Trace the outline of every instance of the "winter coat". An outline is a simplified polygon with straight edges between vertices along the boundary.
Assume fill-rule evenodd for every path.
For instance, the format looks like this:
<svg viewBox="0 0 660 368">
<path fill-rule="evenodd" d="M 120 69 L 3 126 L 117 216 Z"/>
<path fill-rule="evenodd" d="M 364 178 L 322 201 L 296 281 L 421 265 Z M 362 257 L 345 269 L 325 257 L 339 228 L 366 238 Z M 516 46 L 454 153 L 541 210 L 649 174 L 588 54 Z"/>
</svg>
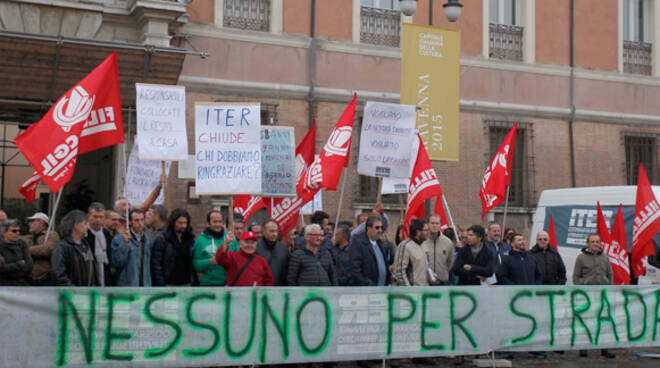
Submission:
<svg viewBox="0 0 660 368">
<path fill-rule="evenodd" d="M 216 256 L 218 250 L 224 242 L 226 233 L 223 229 L 219 238 L 213 236 L 208 228 L 202 232 L 194 243 L 193 254 L 193 268 L 199 278 L 199 282 L 201 286 L 224 286 L 227 282 L 227 275 L 225 269 L 220 265 L 212 265 L 209 263 L 211 258 Z M 235 239 L 229 245 L 229 251 L 238 251 L 239 247 Z"/>
<path fill-rule="evenodd" d="M 59 242 L 53 251 L 51 257 L 51 278 L 56 282 L 58 286 L 98 286 L 96 275 L 96 263 L 93 254 L 86 240 L 84 238 L 81 244 L 77 244 L 70 236 Z"/>
<path fill-rule="evenodd" d="M 56 231 L 51 231 L 51 232 L 48 238 L 48 243 L 44 244 L 46 234 L 44 233 L 37 235 L 36 240 L 34 234 L 28 234 L 22 237 L 22 240 L 28 245 L 30 254 L 33 260 L 32 275 L 32 279 L 36 281 L 42 281 L 50 278 L 50 271 L 51 267 L 50 262 L 52 253 L 55 247 L 60 242 L 60 238 Z"/>
<path fill-rule="evenodd" d="M 267 261 L 262 257 L 256 254 L 249 254 L 240 249 L 237 251 L 218 251 L 216 257 L 216 261 L 227 270 L 227 286 L 246 286 L 250 287 L 256 284 L 258 286 L 274 286 L 274 279 Z M 240 271 L 251 257 L 254 257 L 240 275 L 238 275 Z"/>
<path fill-rule="evenodd" d="M 326 250 L 320 247 L 316 254 L 306 248 L 296 248 L 291 254 L 287 276 L 287 284 L 290 286 L 336 286 L 337 282 L 334 262 L 330 253 Z"/>
<path fill-rule="evenodd" d="M 537 265 L 535 258 L 524 252 L 518 252 L 514 250 L 511 250 L 508 255 L 503 257 L 502 262 L 497 268 L 496 277 L 497 275 L 498 284 L 503 285 L 541 285 L 543 280 L 542 275 Z"/>
<path fill-rule="evenodd" d="M 489 240 L 487 236 L 484 240 L 484 244 L 488 246 L 493 252 L 495 254 L 497 263 L 501 264 L 503 259 L 512 249 L 510 245 L 506 243 L 501 240 L 496 243 L 490 240 Z"/>
<path fill-rule="evenodd" d="M 530 255 L 535 258 L 540 271 L 543 277 L 543 284 L 550 285 L 562 285 L 566 284 L 566 270 L 562 259 L 558 252 L 552 246 L 548 245 L 545 250 L 541 249 L 537 244 L 530 250 Z"/>
<path fill-rule="evenodd" d="M 354 285 L 359 286 L 377 286 L 378 282 L 378 264 L 374 250 L 366 233 L 363 233 L 351 238 L 349 249 L 351 262 L 349 272 Z M 388 267 L 386 255 L 381 240 L 376 241 L 385 265 L 385 285 L 390 285 L 390 273 Z"/>
<path fill-rule="evenodd" d="M 189 232 L 184 232 L 180 241 L 173 230 L 169 229 L 160 235 L 154 242 L 151 254 L 150 266 L 152 286 L 178 285 L 183 285 L 191 283 L 192 269 L 192 252 L 194 240 L 194 235 Z"/>
<path fill-rule="evenodd" d="M 454 262 L 454 246 L 451 240 L 440 232 L 439 235 L 435 240 L 430 237 L 423 242 L 422 245 L 428 255 L 429 262 L 429 266 L 433 272 L 437 281 L 431 284 L 446 283 L 449 281 L 449 274 Z"/>
<path fill-rule="evenodd" d="M 573 283 L 576 285 L 611 285 L 613 281 L 613 272 L 607 255 L 602 252 L 602 250 L 597 254 L 593 254 L 585 246 L 576 259 L 573 274 Z"/>
<path fill-rule="evenodd" d="M 428 273 L 429 265 L 428 260 L 429 258 L 423 245 L 417 244 L 414 240 L 410 239 L 410 241 L 405 241 L 400 245 L 401 249 L 396 255 L 400 258 L 395 259 L 395 264 L 401 267 L 396 267 L 397 273 L 396 275 L 397 279 L 403 280 L 402 285 L 409 286 L 429 286 L 429 278 Z M 412 274 L 408 274 L 408 265 L 412 263 Z"/>
<path fill-rule="evenodd" d="M 338 286 L 351 286 L 353 285 L 351 277 L 349 270 L 351 261 L 350 256 L 349 245 L 346 245 L 342 250 L 338 246 L 332 247 L 332 257 L 334 261 L 335 267 L 335 271 L 337 279 Z"/>
<path fill-rule="evenodd" d="M 286 246 L 278 240 L 272 246 L 267 243 L 263 237 L 259 238 L 257 243 L 256 254 L 266 259 L 269 265 L 275 281 L 274 286 L 286 286 L 286 282 L 288 266 L 290 254 Z"/>
<path fill-rule="evenodd" d="M 0 244 L 0 285 L 9 286 L 29 286 L 31 282 L 31 274 L 33 266 L 33 261 L 29 251 L 28 245 L 24 241 L 19 239 L 17 242 L 10 243 L 3 239 Z"/>
<path fill-rule="evenodd" d="M 480 276 L 488 278 L 492 276 L 495 271 L 497 263 L 497 259 L 495 254 L 495 250 L 483 243 L 482 242 L 482 247 L 474 260 L 472 254 L 471 247 L 468 245 L 458 249 L 458 253 L 456 259 L 452 268 L 452 272 L 458 276 L 458 285 L 480 285 L 480 279 L 476 276 Z M 471 265 L 471 270 L 468 271 L 463 268 L 465 264 Z"/>
<path fill-rule="evenodd" d="M 151 286 L 152 284 L 150 269 L 150 264 L 153 241 L 143 232 L 138 241 L 137 236 L 131 230 L 131 236 L 128 243 L 124 243 L 122 234 L 118 234 L 113 240 L 111 244 L 112 252 L 111 264 L 117 268 L 117 286 Z M 142 277 L 143 285 L 140 285 L 140 251 L 138 245 L 139 240 L 142 244 L 143 249 L 142 264 Z"/>
</svg>

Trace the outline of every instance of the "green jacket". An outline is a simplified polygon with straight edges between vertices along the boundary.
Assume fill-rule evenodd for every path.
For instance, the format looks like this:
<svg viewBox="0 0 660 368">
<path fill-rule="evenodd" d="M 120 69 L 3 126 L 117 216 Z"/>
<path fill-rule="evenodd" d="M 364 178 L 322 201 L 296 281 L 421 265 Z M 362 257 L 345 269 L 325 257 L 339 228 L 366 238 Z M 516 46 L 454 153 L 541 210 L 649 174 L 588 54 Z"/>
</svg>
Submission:
<svg viewBox="0 0 660 368">
<path fill-rule="evenodd" d="M 221 238 L 215 238 L 205 230 L 198 237 L 194 244 L 193 255 L 193 269 L 198 273 L 199 281 L 201 286 L 222 286 L 226 285 L 226 271 L 221 265 L 211 265 L 209 262 L 211 258 L 215 256 L 217 250 L 224 242 L 225 233 L 223 230 Z M 229 245 L 229 251 L 239 251 L 238 243 L 234 240 Z"/>
</svg>

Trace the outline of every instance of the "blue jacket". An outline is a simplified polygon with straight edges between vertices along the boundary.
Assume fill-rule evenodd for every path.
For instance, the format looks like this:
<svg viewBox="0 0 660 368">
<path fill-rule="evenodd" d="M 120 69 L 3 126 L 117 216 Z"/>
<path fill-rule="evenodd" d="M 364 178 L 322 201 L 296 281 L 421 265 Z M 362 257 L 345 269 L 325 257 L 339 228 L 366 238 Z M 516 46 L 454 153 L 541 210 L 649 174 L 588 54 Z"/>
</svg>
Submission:
<svg viewBox="0 0 660 368">
<path fill-rule="evenodd" d="M 360 286 L 377 286 L 378 280 L 378 265 L 375 252 L 365 232 L 356 236 L 352 236 L 348 247 L 350 262 L 347 270 L 350 276 L 351 281 L 351 285 Z M 390 272 L 388 268 L 388 260 L 381 241 L 377 239 L 377 244 L 385 265 L 385 285 L 390 285 Z"/>
<path fill-rule="evenodd" d="M 451 272 L 458 276 L 458 285 L 480 285 L 480 281 L 476 276 L 491 277 L 495 271 L 497 262 L 495 251 L 484 243 L 482 243 L 482 248 L 474 260 L 472 256 L 471 247 L 467 245 L 459 249 Z M 471 265 L 471 270 L 468 271 L 463 268 L 465 264 Z"/>
<path fill-rule="evenodd" d="M 536 262 L 535 258 L 527 253 L 522 253 L 512 250 L 511 250 L 507 256 L 503 257 L 502 262 L 497 269 L 497 274 L 498 284 L 503 285 L 538 285 L 543 284 L 543 277 Z"/>
<path fill-rule="evenodd" d="M 139 286 L 140 279 L 139 275 L 140 265 L 140 253 L 137 244 L 138 240 L 133 232 L 131 232 L 131 237 L 128 244 L 123 242 L 122 234 L 116 235 L 111 244 L 111 262 L 113 266 L 117 268 L 117 286 Z M 144 251 L 143 254 L 142 266 L 143 286 L 152 286 L 150 267 L 151 253 L 153 242 L 147 235 L 143 233 L 141 239 Z"/>
<path fill-rule="evenodd" d="M 491 241 L 490 241 L 487 236 L 484 240 L 484 244 L 488 246 L 495 253 L 497 264 L 501 264 L 505 256 L 507 256 L 512 249 L 510 245 L 500 240 L 497 244 Z"/>
</svg>

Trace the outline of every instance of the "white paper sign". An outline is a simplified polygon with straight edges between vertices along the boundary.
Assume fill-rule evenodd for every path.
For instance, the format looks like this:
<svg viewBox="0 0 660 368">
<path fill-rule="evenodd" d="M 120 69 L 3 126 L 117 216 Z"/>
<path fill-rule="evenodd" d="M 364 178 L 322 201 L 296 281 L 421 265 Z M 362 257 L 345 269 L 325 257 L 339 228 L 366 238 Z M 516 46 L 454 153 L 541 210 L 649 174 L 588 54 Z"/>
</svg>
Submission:
<svg viewBox="0 0 660 368">
<path fill-rule="evenodd" d="M 145 84 L 136 84 L 137 143 L 140 147 L 140 160 L 186 160 L 188 156 L 188 143 L 186 131 L 185 92 L 185 87 L 181 86 Z"/>
<path fill-rule="evenodd" d="M 197 194 L 262 194 L 260 108 L 260 103 L 202 103 L 195 104 L 195 167 L 196 189 Z"/>
<path fill-rule="evenodd" d="M 409 173 L 407 178 L 383 178 L 382 183 L 381 194 L 407 194 L 408 192 L 410 180 L 416 159 L 419 147 L 419 141 L 416 135 L 417 131 L 414 132 L 412 141 L 411 146 L 411 165 L 409 169 Z"/>
<path fill-rule="evenodd" d="M 411 165 L 410 152 L 416 116 L 416 106 L 368 101 L 365 107 L 361 129 L 359 157 L 357 170 L 359 174 L 372 177 L 395 178 L 404 178 L 409 177 L 409 169 Z"/>
<path fill-rule="evenodd" d="M 136 142 L 133 147 L 129 157 L 125 183 L 125 195 L 131 205 L 138 206 L 142 204 L 153 190 L 159 183 L 160 176 L 162 171 L 161 162 L 157 161 L 144 161 L 139 159 L 139 154 L 138 143 Z M 163 204 L 164 200 L 164 192 L 163 190 L 153 204 Z M 166 176 L 169 176 L 170 162 L 165 163 Z"/>
<path fill-rule="evenodd" d="M 323 190 L 319 190 L 315 195 L 312 201 L 307 202 L 301 209 L 301 214 L 306 215 L 310 215 L 314 213 L 316 211 L 323 211 L 322 200 L 322 194 Z"/>
</svg>

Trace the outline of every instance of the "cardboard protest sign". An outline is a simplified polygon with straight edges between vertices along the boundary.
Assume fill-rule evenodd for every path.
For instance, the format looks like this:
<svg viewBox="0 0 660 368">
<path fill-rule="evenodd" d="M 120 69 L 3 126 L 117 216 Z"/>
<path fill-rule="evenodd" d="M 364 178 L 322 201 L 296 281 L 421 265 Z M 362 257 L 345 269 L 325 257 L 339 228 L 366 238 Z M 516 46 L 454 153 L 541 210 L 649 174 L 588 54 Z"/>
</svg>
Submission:
<svg viewBox="0 0 660 368">
<path fill-rule="evenodd" d="M 412 171 L 416 160 L 417 154 L 419 147 L 419 139 L 414 139 L 411 145 L 411 165 L 409 169 L 408 177 L 404 178 L 383 178 L 382 183 L 381 194 L 407 194 L 408 192 L 410 182 L 410 178 L 412 175 Z"/>
<path fill-rule="evenodd" d="M 389 178 L 404 178 L 409 177 L 411 164 L 411 151 L 416 114 L 415 106 L 376 102 L 368 101 L 365 106 L 360 137 L 360 147 L 357 171 L 360 175 Z"/>
<path fill-rule="evenodd" d="M 200 102 L 195 104 L 195 168 L 196 190 L 197 194 L 262 194 L 262 175 L 260 113 L 260 103 L 218 103 Z"/>
<path fill-rule="evenodd" d="M 294 168 L 295 148 L 295 136 L 293 127 L 272 126 L 261 126 L 261 133 L 262 175 L 262 189 L 264 197 L 296 196 L 296 184 Z"/>
<path fill-rule="evenodd" d="M 137 142 L 140 146 L 140 160 L 186 160 L 188 156 L 188 143 L 186 131 L 185 92 L 185 87 L 181 86 L 144 84 L 137 83 L 136 89 Z"/>
<path fill-rule="evenodd" d="M 156 161 L 148 161 L 140 160 L 139 153 L 138 143 L 136 142 L 133 147 L 128 161 L 128 165 L 125 182 L 125 195 L 131 205 L 140 205 L 145 201 L 154 188 L 158 185 L 162 170 L 161 163 Z M 164 204 L 164 191 L 162 191 L 153 204 Z M 171 164 L 166 161 L 165 169 L 166 176 L 168 176 Z"/>
</svg>

